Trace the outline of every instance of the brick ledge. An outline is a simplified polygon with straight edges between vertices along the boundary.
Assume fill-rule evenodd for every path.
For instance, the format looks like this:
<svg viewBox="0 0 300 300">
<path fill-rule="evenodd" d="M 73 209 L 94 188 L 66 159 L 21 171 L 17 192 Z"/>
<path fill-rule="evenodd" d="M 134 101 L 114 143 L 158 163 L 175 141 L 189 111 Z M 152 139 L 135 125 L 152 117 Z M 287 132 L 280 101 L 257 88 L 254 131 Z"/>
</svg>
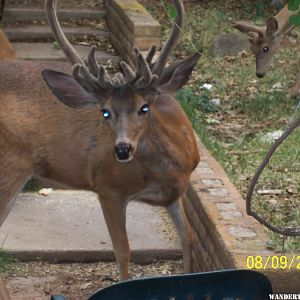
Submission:
<svg viewBox="0 0 300 300">
<path fill-rule="evenodd" d="M 220 164 L 215 160 L 197 137 L 198 146 L 201 160 L 191 177 L 191 184 L 186 194 L 184 204 L 185 210 L 194 232 L 195 240 L 193 247 L 194 271 L 204 271 L 233 268 L 242 269 L 247 269 L 246 260 L 248 256 L 261 256 L 265 259 L 269 256 L 278 256 L 279 254 L 266 248 L 266 243 L 267 237 L 263 227 L 253 218 L 247 215 L 245 201 L 234 186 L 230 181 Z M 298 293 L 300 285 L 300 271 L 295 267 L 290 270 L 272 270 L 268 268 L 261 271 L 268 276 L 272 283 L 274 292 L 289 293 Z"/>
</svg>

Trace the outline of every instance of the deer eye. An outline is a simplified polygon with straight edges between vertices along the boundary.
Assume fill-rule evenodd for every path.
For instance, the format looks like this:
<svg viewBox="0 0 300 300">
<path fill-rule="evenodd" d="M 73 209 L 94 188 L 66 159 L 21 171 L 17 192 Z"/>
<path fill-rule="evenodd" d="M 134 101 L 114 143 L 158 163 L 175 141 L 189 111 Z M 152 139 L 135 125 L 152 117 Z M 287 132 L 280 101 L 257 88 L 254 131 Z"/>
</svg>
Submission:
<svg viewBox="0 0 300 300">
<path fill-rule="evenodd" d="M 265 46 L 264 48 L 263 46 L 263 52 L 265 53 L 269 51 L 269 47 Z"/>
<path fill-rule="evenodd" d="M 103 117 L 106 119 L 110 119 L 111 117 L 111 112 L 109 110 L 103 109 L 102 112 Z"/>
<path fill-rule="evenodd" d="M 150 109 L 150 108 L 148 104 L 144 104 L 140 109 L 138 112 L 139 115 L 143 115 L 148 113 Z"/>
</svg>

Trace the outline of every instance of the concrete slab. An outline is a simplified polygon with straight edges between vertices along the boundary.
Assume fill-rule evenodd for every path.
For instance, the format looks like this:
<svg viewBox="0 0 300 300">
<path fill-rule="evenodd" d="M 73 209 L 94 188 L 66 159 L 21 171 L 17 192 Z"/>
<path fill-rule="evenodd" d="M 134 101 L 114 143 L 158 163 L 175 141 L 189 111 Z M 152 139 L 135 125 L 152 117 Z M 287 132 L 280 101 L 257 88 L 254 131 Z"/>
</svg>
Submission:
<svg viewBox="0 0 300 300">
<path fill-rule="evenodd" d="M 21 26 L 13 27 L 9 27 L 3 28 L 3 31 L 7 37 L 11 42 L 32 41 L 37 41 L 54 40 L 52 32 L 49 26 L 35 25 L 23 25 Z M 87 27 L 81 27 L 77 28 L 69 27 L 64 27 L 63 30 L 68 40 L 78 36 L 85 36 L 92 35 L 108 39 L 110 35 L 110 32 L 97 30 L 98 29 L 94 29 Z"/>
<path fill-rule="evenodd" d="M 82 262 L 91 261 L 114 260 L 111 241 L 104 220 L 97 196 L 93 193 L 81 191 L 54 191 L 48 196 L 42 196 L 35 193 L 26 193 L 20 194 L 14 207 L 1 228 L 0 233 L 0 244 L 10 253 L 22 261 L 41 260 L 52 262 Z M 139 263 L 149 263 L 155 259 L 170 258 L 178 258 L 181 254 L 181 246 L 173 226 L 170 225 L 164 209 L 137 203 L 130 203 L 127 210 L 127 229 L 132 252 L 132 261 Z"/>
<path fill-rule="evenodd" d="M 67 61 L 66 57 L 62 50 L 58 49 L 58 50 L 54 48 L 52 43 L 11 43 L 16 51 L 18 58 L 30 60 L 37 60 L 60 61 Z M 96 50 L 96 56 L 99 63 L 106 63 L 109 59 L 116 65 L 120 60 L 119 56 L 113 55 L 101 50 Z M 85 57 L 87 54 L 90 47 L 86 46 L 76 45 L 74 47 L 81 57 Z"/>
<path fill-rule="evenodd" d="M 3 24 L 7 24 L 18 21 L 16 22 L 24 21 L 28 22 L 36 20 L 45 21 L 46 19 L 45 9 L 27 8 L 7 8 L 4 12 L 2 20 Z M 66 20 L 71 18 L 74 19 L 99 19 L 105 17 L 106 13 L 104 10 L 78 9 L 59 9 L 57 13 L 59 20 Z"/>
</svg>

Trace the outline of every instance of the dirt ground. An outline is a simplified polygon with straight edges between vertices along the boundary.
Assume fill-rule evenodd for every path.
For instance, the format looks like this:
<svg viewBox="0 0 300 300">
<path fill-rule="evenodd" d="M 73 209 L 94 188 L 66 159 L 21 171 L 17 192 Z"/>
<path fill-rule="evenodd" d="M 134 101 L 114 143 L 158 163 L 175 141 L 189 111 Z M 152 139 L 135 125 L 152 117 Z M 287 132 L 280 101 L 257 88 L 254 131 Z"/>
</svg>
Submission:
<svg viewBox="0 0 300 300">
<path fill-rule="evenodd" d="M 18 263 L 9 271 L 2 273 L 2 276 L 11 294 L 12 300 L 42 300 L 50 299 L 50 294 L 63 294 L 69 300 L 77 300 L 86 299 L 98 290 L 105 287 L 109 286 L 118 280 L 118 268 L 116 263 L 108 262 L 91 263 L 87 264 L 80 263 L 72 264 L 51 264 L 40 262 L 32 262 L 30 263 Z M 168 275 L 182 273 L 182 260 L 172 261 L 168 260 L 166 261 L 160 261 L 147 265 L 139 265 L 131 264 L 130 269 L 132 278 L 137 278 L 149 276 Z"/>
</svg>

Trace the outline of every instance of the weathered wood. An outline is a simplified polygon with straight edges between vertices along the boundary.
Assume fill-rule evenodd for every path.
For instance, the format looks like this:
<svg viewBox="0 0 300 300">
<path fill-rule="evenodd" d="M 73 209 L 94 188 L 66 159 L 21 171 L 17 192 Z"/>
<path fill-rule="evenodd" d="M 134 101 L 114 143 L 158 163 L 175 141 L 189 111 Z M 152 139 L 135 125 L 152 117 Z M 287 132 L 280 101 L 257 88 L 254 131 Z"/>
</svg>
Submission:
<svg viewBox="0 0 300 300">
<path fill-rule="evenodd" d="M 54 38 L 50 28 L 47 26 L 41 26 L 27 25 L 29 26 L 15 27 L 8 27 L 3 30 L 6 35 L 10 41 L 23 41 L 46 40 L 54 40 Z M 88 35 L 101 36 L 104 38 L 109 38 L 110 33 L 106 31 L 101 31 L 94 29 L 85 27 L 77 28 L 71 28 L 67 27 L 69 28 L 64 28 L 64 31 L 68 39 L 71 39 L 77 36 L 84 35 L 82 36 Z"/>
<path fill-rule="evenodd" d="M 3 17 L 3 23 L 6 24 L 13 22 L 32 21 L 38 20 L 41 21 L 46 21 L 45 9 L 38 9 L 30 8 L 32 9 L 22 8 L 7 8 Z M 75 19 L 100 19 L 106 17 L 106 12 L 103 10 L 94 10 L 80 9 L 82 10 L 76 9 L 58 9 L 58 16 L 60 20 Z"/>
<path fill-rule="evenodd" d="M 107 14 L 107 24 L 111 31 L 111 42 L 119 54 L 122 55 L 125 60 L 131 64 L 134 62 L 133 52 L 133 48 L 136 47 L 143 51 L 148 50 L 152 45 L 156 45 L 158 49 L 161 45 L 160 35 L 161 31 L 160 24 L 155 20 L 151 16 L 142 5 L 133 0 L 109 0 L 105 2 Z"/>
<path fill-rule="evenodd" d="M 118 15 L 118 19 L 120 18 L 121 23 L 126 26 L 133 35 L 137 37 L 154 36 L 160 36 L 161 32 L 161 28 L 159 23 L 147 12 L 145 8 L 136 1 L 132 0 L 107 0 L 105 3 L 107 9 L 113 10 Z M 111 17 L 109 13 L 107 18 Z"/>
</svg>

